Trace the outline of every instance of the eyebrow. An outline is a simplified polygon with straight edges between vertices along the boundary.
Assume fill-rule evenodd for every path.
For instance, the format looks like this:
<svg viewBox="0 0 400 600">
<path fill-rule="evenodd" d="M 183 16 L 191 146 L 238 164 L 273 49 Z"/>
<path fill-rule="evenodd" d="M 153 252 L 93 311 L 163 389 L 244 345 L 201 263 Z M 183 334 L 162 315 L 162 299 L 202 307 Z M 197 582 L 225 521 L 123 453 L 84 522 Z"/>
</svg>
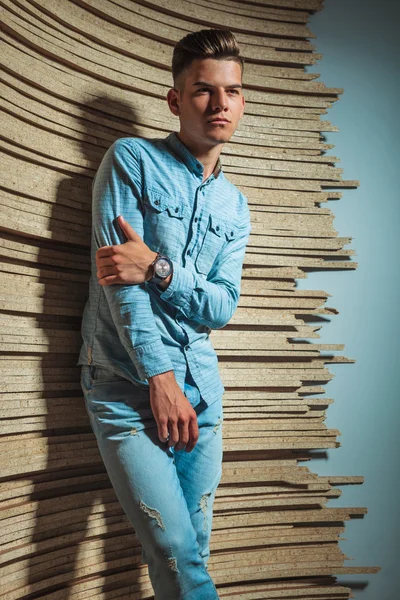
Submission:
<svg viewBox="0 0 400 600">
<path fill-rule="evenodd" d="M 199 86 L 216 87 L 211 84 L 203 81 L 200 81 L 193 83 L 193 86 Z M 231 84 L 233 85 L 229 85 L 225 86 L 225 90 L 227 88 L 240 88 L 244 87 L 240 84 Z"/>
</svg>

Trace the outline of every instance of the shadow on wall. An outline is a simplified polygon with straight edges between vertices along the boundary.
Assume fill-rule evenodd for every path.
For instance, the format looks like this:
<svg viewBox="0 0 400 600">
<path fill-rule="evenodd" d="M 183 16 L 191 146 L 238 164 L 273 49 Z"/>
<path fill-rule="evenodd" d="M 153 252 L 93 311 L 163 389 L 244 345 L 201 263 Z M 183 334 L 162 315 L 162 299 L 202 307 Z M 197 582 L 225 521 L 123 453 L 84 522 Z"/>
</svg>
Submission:
<svg viewBox="0 0 400 600">
<path fill-rule="evenodd" d="M 115 597 L 115 590 L 120 587 L 141 592 L 141 598 L 154 598 L 152 588 L 142 589 L 138 577 L 147 574 L 147 567 L 136 569 L 141 563 L 141 546 L 130 523 L 120 507 L 100 456 L 84 405 L 80 382 L 80 367 L 76 366 L 81 343 L 80 327 L 83 309 L 87 298 L 90 269 L 91 209 L 91 191 L 92 179 L 107 149 L 117 138 L 136 135 L 134 123 L 138 120 L 134 108 L 111 97 L 97 97 L 91 104 L 82 105 L 77 127 L 81 133 L 81 162 L 94 173 L 69 175 L 60 181 L 49 227 L 52 234 L 52 241 L 40 243 L 38 261 L 41 271 L 40 281 L 44 287 L 43 311 L 38 324 L 47 335 L 49 347 L 42 355 L 43 396 L 46 400 L 47 409 L 45 430 L 47 463 L 38 474 L 32 476 L 33 488 L 31 500 L 37 503 L 27 581 L 30 593 L 26 598 L 49 596 L 53 600 L 66 600 L 76 591 L 77 579 L 99 574 L 112 575 L 108 583 L 99 578 L 99 588 L 87 589 L 88 596 Z M 56 278 L 49 276 L 49 269 L 57 272 Z M 119 536 L 126 536 L 121 544 Z"/>
</svg>

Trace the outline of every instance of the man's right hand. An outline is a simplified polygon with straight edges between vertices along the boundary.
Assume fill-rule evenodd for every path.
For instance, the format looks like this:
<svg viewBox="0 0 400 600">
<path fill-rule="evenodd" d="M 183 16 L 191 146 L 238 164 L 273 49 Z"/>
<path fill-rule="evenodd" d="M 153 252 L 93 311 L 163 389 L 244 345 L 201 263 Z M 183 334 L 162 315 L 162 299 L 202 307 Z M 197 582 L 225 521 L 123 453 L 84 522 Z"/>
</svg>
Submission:
<svg viewBox="0 0 400 600">
<path fill-rule="evenodd" d="M 169 447 L 175 446 L 175 450 L 180 450 L 185 447 L 186 452 L 192 451 L 198 440 L 199 435 L 197 419 L 197 414 L 186 396 L 184 395 L 177 382 L 173 370 L 171 370 L 148 378 L 150 389 L 150 403 L 152 411 L 158 427 L 158 434 L 160 441 L 165 442 L 169 433 L 169 438 L 168 443 Z"/>
</svg>

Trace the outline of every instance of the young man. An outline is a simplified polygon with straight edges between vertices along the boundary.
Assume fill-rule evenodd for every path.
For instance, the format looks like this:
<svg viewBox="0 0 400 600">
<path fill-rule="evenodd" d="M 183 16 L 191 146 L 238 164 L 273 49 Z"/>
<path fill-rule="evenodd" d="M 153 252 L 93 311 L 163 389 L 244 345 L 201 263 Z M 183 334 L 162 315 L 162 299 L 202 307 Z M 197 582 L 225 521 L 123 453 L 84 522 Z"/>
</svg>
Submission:
<svg viewBox="0 0 400 600">
<path fill-rule="evenodd" d="M 147 562 L 156 600 L 212 600 L 219 597 L 207 569 L 214 497 L 222 472 L 222 397 L 224 389 L 218 370 L 218 360 L 209 338 L 210 330 L 225 327 L 235 311 L 239 300 L 242 265 L 251 225 L 246 197 L 224 177 L 219 156 L 224 143 L 229 141 L 243 115 L 245 103 L 242 90 L 243 62 L 234 36 L 227 29 L 197 31 L 184 37 L 174 48 L 172 67 L 174 86 L 167 94 L 169 109 L 180 119 L 180 131 L 161 139 L 121 138 L 108 149 L 96 174 L 93 189 L 92 266 L 89 295 L 82 323 L 83 343 L 78 364 L 82 365 L 81 383 L 90 420 L 113 487 L 142 544 L 142 561 Z"/>
</svg>

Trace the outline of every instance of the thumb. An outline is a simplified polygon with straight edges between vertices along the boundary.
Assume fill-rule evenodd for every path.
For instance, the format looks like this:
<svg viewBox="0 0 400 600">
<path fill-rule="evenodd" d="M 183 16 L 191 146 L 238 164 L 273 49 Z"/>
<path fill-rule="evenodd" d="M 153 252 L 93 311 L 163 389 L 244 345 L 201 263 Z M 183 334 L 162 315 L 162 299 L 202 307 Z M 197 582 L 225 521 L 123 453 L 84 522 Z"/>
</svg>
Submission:
<svg viewBox="0 0 400 600">
<path fill-rule="evenodd" d="M 118 215 L 118 222 L 121 228 L 128 240 L 131 240 L 136 241 L 141 238 L 140 237 L 129 223 L 120 215 L 119 217 Z"/>
</svg>

